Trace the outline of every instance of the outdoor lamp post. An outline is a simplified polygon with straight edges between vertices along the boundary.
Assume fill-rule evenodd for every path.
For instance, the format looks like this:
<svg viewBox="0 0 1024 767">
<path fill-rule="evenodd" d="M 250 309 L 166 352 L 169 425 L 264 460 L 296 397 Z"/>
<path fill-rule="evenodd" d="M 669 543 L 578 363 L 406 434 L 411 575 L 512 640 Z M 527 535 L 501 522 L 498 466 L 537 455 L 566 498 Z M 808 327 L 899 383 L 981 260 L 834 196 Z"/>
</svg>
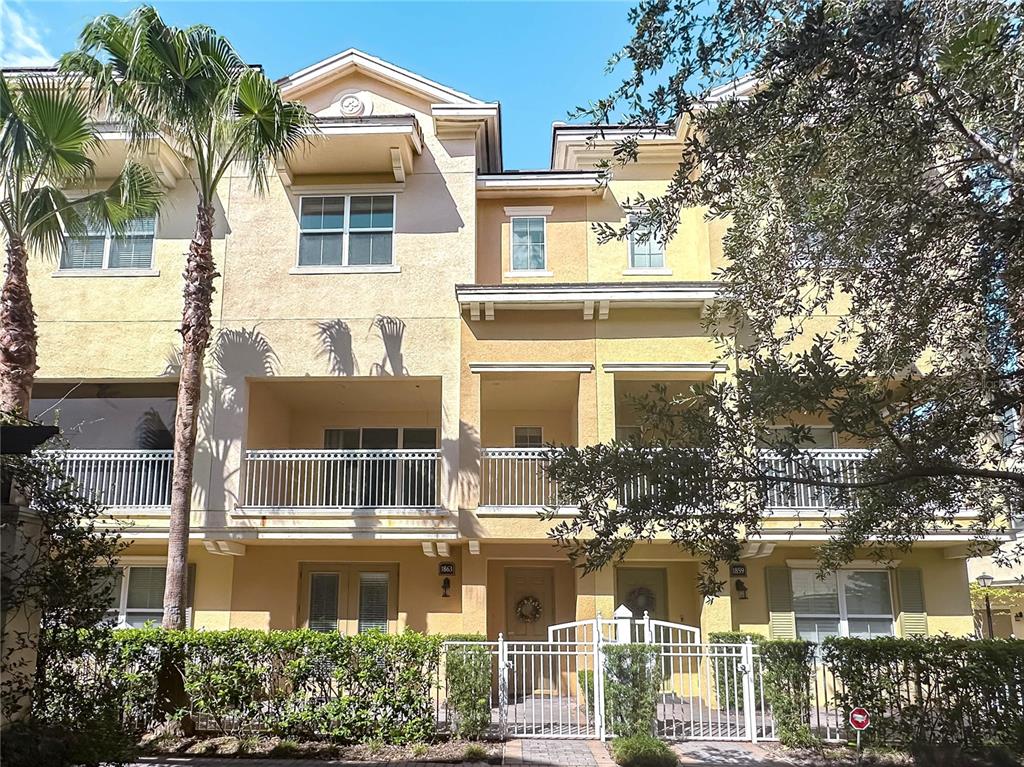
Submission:
<svg viewBox="0 0 1024 767">
<path fill-rule="evenodd" d="M 985 598 L 985 603 L 986 617 L 989 639 L 994 638 L 994 631 L 993 618 L 989 594 L 987 593 L 987 589 L 991 587 L 995 578 L 986 572 L 981 574 L 976 578 L 977 582 L 981 588 L 986 589 Z"/>
</svg>

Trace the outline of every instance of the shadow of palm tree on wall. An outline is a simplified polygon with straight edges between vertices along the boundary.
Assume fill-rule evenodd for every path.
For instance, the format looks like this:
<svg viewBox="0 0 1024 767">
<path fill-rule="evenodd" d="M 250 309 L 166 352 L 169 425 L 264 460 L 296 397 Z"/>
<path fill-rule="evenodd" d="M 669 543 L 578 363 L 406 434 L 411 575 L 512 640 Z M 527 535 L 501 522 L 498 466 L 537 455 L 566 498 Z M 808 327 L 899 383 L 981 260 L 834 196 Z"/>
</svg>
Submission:
<svg viewBox="0 0 1024 767">
<path fill-rule="evenodd" d="M 199 482 L 197 492 L 203 506 L 207 506 L 209 501 L 223 498 L 224 508 L 229 509 L 240 501 L 236 492 L 228 492 L 229 480 L 237 478 L 238 468 L 226 473 L 225 468 L 232 445 L 241 445 L 246 419 L 246 379 L 275 376 L 280 360 L 267 338 L 256 328 L 244 328 L 224 329 L 217 332 L 210 349 L 206 377 L 209 396 L 204 397 L 199 416 L 202 438 L 196 449 L 197 459 L 202 459 L 202 465 L 211 467 L 209 485 Z"/>
<path fill-rule="evenodd" d="M 317 337 L 319 344 L 316 356 L 321 359 L 326 358 L 330 372 L 335 375 L 344 376 L 352 376 L 357 374 L 357 368 L 354 356 L 351 331 L 347 323 L 339 319 L 317 322 Z"/>
<path fill-rule="evenodd" d="M 475 495 L 479 488 L 480 480 L 481 454 L 480 435 L 476 427 L 461 420 L 459 424 L 459 434 L 457 439 L 441 439 L 441 445 L 443 460 L 448 461 L 447 455 L 459 454 L 462 460 L 459 466 L 446 465 L 447 486 L 445 490 L 445 499 L 457 506 L 462 506 Z"/>
<path fill-rule="evenodd" d="M 377 315 L 371 323 L 371 328 L 379 331 L 384 347 L 384 355 L 380 363 L 373 363 L 370 370 L 370 376 L 405 376 L 410 374 L 404 365 L 404 357 L 402 348 L 406 326 L 404 321 L 396 317 L 381 315 Z"/>
</svg>

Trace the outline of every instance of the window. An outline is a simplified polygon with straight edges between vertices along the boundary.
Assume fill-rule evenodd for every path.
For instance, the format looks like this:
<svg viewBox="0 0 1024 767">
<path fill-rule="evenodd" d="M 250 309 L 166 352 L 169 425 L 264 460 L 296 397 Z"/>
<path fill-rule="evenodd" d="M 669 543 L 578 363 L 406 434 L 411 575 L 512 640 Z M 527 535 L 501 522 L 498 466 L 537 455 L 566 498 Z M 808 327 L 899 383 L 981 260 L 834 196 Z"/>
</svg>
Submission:
<svg viewBox="0 0 1024 767">
<path fill-rule="evenodd" d="M 664 249 L 657 237 L 657 232 L 652 230 L 645 226 L 638 225 L 630 235 L 630 267 L 634 269 L 657 269 L 664 268 Z"/>
<path fill-rule="evenodd" d="M 385 572 L 361 572 L 359 578 L 359 600 L 358 629 L 359 633 L 374 630 L 387 631 L 388 625 L 388 610 L 389 574 Z"/>
<path fill-rule="evenodd" d="M 338 607 L 340 587 L 340 577 L 338 573 L 311 573 L 310 578 L 309 619 L 308 625 L 311 630 L 326 633 L 338 631 Z"/>
<path fill-rule="evenodd" d="M 147 270 L 152 268 L 153 245 L 155 234 L 155 216 L 146 216 L 129 221 L 122 235 L 118 236 L 108 230 L 91 230 L 80 236 L 68 236 L 65 240 L 60 262 L 59 270 Z"/>
<path fill-rule="evenodd" d="M 150 622 L 159 624 L 163 616 L 163 600 L 166 571 L 166 566 L 131 565 L 118 569 L 109 592 L 110 598 L 107 620 L 120 627 L 141 627 Z M 193 602 L 195 575 L 194 564 L 189 564 L 188 569 L 187 604 L 190 614 Z M 189 614 L 185 624 L 191 623 Z"/>
<path fill-rule="evenodd" d="M 375 195 L 371 196 L 332 196 L 302 197 L 300 203 L 299 266 L 344 266 L 377 267 L 393 265 L 393 244 L 395 195 Z"/>
<path fill-rule="evenodd" d="M 542 427 L 514 427 L 514 447 L 524 449 L 543 447 L 543 432 Z"/>
<path fill-rule="evenodd" d="M 511 271 L 537 271 L 544 270 L 546 262 L 545 218 L 541 216 L 534 217 L 511 217 Z"/>
<path fill-rule="evenodd" d="M 828 636 L 835 635 L 868 638 L 893 634 L 893 618 L 890 591 L 889 574 L 886 570 L 838 571 L 819 581 L 815 570 L 794 569 L 790 571 L 797 633 L 801 639 L 818 642 Z"/>
<path fill-rule="evenodd" d="M 299 608 L 301 624 L 312 630 L 324 633 L 359 633 L 375 630 L 387 632 L 398 618 L 392 586 L 398 583 L 398 565 L 374 564 L 322 563 L 300 564 L 300 582 L 303 596 Z"/>
</svg>

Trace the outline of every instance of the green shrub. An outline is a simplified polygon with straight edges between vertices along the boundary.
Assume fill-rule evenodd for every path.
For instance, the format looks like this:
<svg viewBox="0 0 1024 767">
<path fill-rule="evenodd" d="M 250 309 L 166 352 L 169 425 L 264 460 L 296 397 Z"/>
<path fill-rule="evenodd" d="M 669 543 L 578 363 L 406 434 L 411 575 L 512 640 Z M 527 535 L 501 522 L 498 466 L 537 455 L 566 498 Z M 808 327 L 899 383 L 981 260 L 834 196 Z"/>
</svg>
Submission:
<svg viewBox="0 0 1024 767">
<path fill-rule="evenodd" d="M 613 740 L 611 748 L 614 761 L 623 767 L 675 767 L 678 763 L 678 758 L 666 744 L 649 734 L 641 734 L 625 737 L 620 737 Z"/>
<path fill-rule="evenodd" d="M 736 679 L 739 661 L 731 655 L 727 658 L 723 657 L 714 658 L 711 664 L 713 672 L 718 706 L 723 709 L 742 711 L 744 709 L 741 682 Z M 756 652 L 759 645 L 768 640 L 762 635 L 748 632 L 729 631 L 709 633 L 709 641 L 711 645 L 728 644 L 732 645 L 743 644 L 749 640 L 754 644 Z M 760 708 L 762 695 L 761 686 L 755 679 L 755 707 Z"/>
<path fill-rule="evenodd" d="M 587 703 L 588 710 L 593 712 L 595 699 L 594 696 L 594 671 L 587 669 L 579 669 L 577 672 L 577 678 L 579 691 L 583 696 Z"/>
<path fill-rule="evenodd" d="M 604 682 L 606 717 L 612 731 L 618 736 L 649 735 L 653 732 L 656 714 L 656 703 L 661 681 L 657 666 L 660 651 L 656 645 L 634 644 L 608 645 L 604 650 L 606 675 Z"/>
<path fill-rule="evenodd" d="M 455 733 L 462 738 L 477 739 L 485 733 L 491 724 L 491 712 L 490 697 L 492 681 L 492 654 L 490 646 L 448 645 L 445 655 L 445 671 L 447 683 L 447 699 L 449 707 L 455 715 L 453 723 Z"/>
<path fill-rule="evenodd" d="M 1024 698 L 1024 641 L 962 639 L 945 636 L 912 639 L 891 637 L 874 639 L 828 638 L 822 645 L 822 658 L 841 683 L 836 685 L 836 707 L 845 713 L 855 706 L 863 706 L 871 712 L 871 726 L 863 735 L 869 742 L 902 746 L 914 751 L 925 748 L 956 747 L 977 752 L 1001 747 L 1017 753 L 1024 753 L 1024 709 L 1019 702 Z"/>
<path fill-rule="evenodd" d="M 755 689 L 764 687 L 764 694 L 771 709 L 775 725 L 776 735 L 783 744 L 792 747 L 805 747 L 814 745 L 817 741 L 810 730 L 812 669 L 811 663 L 814 653 L 814 644 L 804 641 L 773 640 L 762 642 L 758 647 L 761 658 L 761 680 L 755 679 Z"/>
<path fill-rule="evenodd" d="M 76 722 L 121 722 L 130 734 L 149 730 L 169 717 L 187 718 L 199 728 L 233 734 L 274 733 L 287 738 L 323 737 L 338 742 L 365 742 L 374 738 L 391 744 L 422 741 L 435 735 L 434 685 L 438 674 L 441 639 L 412 632 L 392 635 L 376 632 L 347 636 L 302 630 L 266 632 L 235 629 L 224 631 L 167 631 L 160 629 L 131 629 L 111 632 L 81 632 L 47 663 L 47 695 L 39 713 L 44 723 L 74 727 Z M 174 699 L 173 680 L 183 689 L 181 702 Z"/>
<path fill-rule="evenodd" d="M 484 761 L 489 758 L 489 753 L 485 747 L 475 743 L 467 745 L 462 755 L 462 760 L 465 762 Z"/>
</svg>

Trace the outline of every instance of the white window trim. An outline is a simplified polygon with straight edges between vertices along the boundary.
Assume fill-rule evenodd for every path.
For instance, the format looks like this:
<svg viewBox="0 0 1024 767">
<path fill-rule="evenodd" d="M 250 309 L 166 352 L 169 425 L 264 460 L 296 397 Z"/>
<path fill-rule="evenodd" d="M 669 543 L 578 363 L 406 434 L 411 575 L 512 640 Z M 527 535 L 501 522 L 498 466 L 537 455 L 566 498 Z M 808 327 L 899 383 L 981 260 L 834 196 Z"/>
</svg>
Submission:
<svg viewBox="0 0 1024 767">
<path fill-rule="evenodd" d="M 109 266 L 110 249 L 113 237 L 110 231 L 105 232 L 102 262 L 99 268 L 61 268 L 63 253 L 58 257 L 57 269 L 50 276 L 57 277 L 155 277 L 160 275 L 160 271 L 152 267 L 156 254 L 156 244 L 159 227 L 159 213 L 153 213 L 153 246 L 150 258 L 150 268 L 142 269 L 131 267 L 126 268 Z M 72 238 L 61 225 L 65 241 Z"/>
<path fill-rule="evenodd" d="M 141 608 L 127 608 L 127 600 L 129 584 L 129 572 L 131 568 L 152 567 L 165 567 L 165 581 L 167 563 L 166 558 L 156 557 L 151 558 L 145 557 L 127 558 L 119 561 L 117 569 L 122 570 L 121 585 L 117 607 L 109 609 L 108 613 L 112 615 L 116 609 L 117 619 L 115 624 L 117 628 L 129 628 L 130 626 L 127 621 L 129 611 L 134 614 L 148 612 L 155 612 L 155 609 Z"/>
<path fill-rule="evenodd" d="M 622 271 L 623 276 L 671 276 L 673 273 L 672 269 L 661 267 L 648 268 L 638 267 L 630 267 Z"/>
<path fill-rule="evenodd" d="M 516 449 L 538 449 L 543 448 L 544 442 L 544 430 L 543 426 L 535 425 L 518 425 L 513 426 L 512 441 L 513 447 Z M 516 444 L 516 431 L 519 429 L 537 429 L 540 433 L 540 440 L 541 444 L 535 448 L 519 448 Z"/>
<path fill-rule="evenodd" d="M 838 602 L 839 613 L 799 613 L 794 609 L 794 616 L 796 620 L 805 619 L 838 619 L 839 627 L 839 637 L 850 637 L 849 622 L 851 618 L 855 620 L 889 620 L 891 633 L 894 637 L 896 633 L 896 616 L 893 607 L 893 592 L 892 576 L 887 572 L 887 584 L 889 589 L 890 609 L 890 614 L 858 614 L 851 616 L 848 612 L 846 600 L 846 585 L 851 574 L 859 572 L 877 572 L 884 569 L 888 571 L 888 568 L 858 568 L 846 567 L 835 572 L 837 582 Z M 808 570 L 816 572 L 816 568 L 791 568 L 791 570 Z"/>
<path fill-rule="evenodd" d="M 550 277 L 554 274 L 547 269 L 547 214 L 534 213 L 529 215 L 518 213 L 509 217 L 509 270 L 505 273 L 505 277 Z M 540 218 L 543 222 L 544 239 L 543 244 L 544 266 L 540 269 L 514 269 L 514 222 L 518 219 L 534 219 Z M 526 209 L 506 208 L 506 212 L 513 210 L 530 210 Z M 551 209 L 545 208 L 549 213 Z"/>
<path fill-rule="evenodd" d="M 666 266 L 667 256 L 667 243 L 663 243 L 661 253 L 662 265 L 657 267 L 644 267 L 636 266 L 634 262 L 635 251 L 634 250 L 635 244 L 634 237 L 636 230 L 630 232 L 628 242 L 628 258 L 627 267 L 623 272 L 624 275 L 672 275 L 672 270 Z"/>
<path fill-rule="evenodd" d="M 360 192 L 347 189 L 345 191 L 308 193 L 298 195 L 298 223 L 296 239 L 296 263 L 288 272 L 293 275 L 308 274 L 384 273 L 393 273 L 402 271 L 397 264 L 396 240 L 397 224 L 397 194 L 393 192 Z M 390 197 L 392 201 L 392 226 L 388 228 L 377 227 L 364 229 L 355 229 L 356 233 L 390 233 L 392 237 L 391 264 L 371 265 L 349 265 L 350 216 L 351 200 L 354 196 L 367 197 Z M 340 197 L 344 199 L 343 225 L 342 229 L 325 229 L 304 231 L 302 227 L 302 207 L 304 198 L 321 199 L 329 197 Z M 342 234 L 342 263 L 338 265 L 313 264 L 303 265 L 299 263 L 300 256 L 301 238 L 304 233 L 309 234 Z"/>
</svg>

